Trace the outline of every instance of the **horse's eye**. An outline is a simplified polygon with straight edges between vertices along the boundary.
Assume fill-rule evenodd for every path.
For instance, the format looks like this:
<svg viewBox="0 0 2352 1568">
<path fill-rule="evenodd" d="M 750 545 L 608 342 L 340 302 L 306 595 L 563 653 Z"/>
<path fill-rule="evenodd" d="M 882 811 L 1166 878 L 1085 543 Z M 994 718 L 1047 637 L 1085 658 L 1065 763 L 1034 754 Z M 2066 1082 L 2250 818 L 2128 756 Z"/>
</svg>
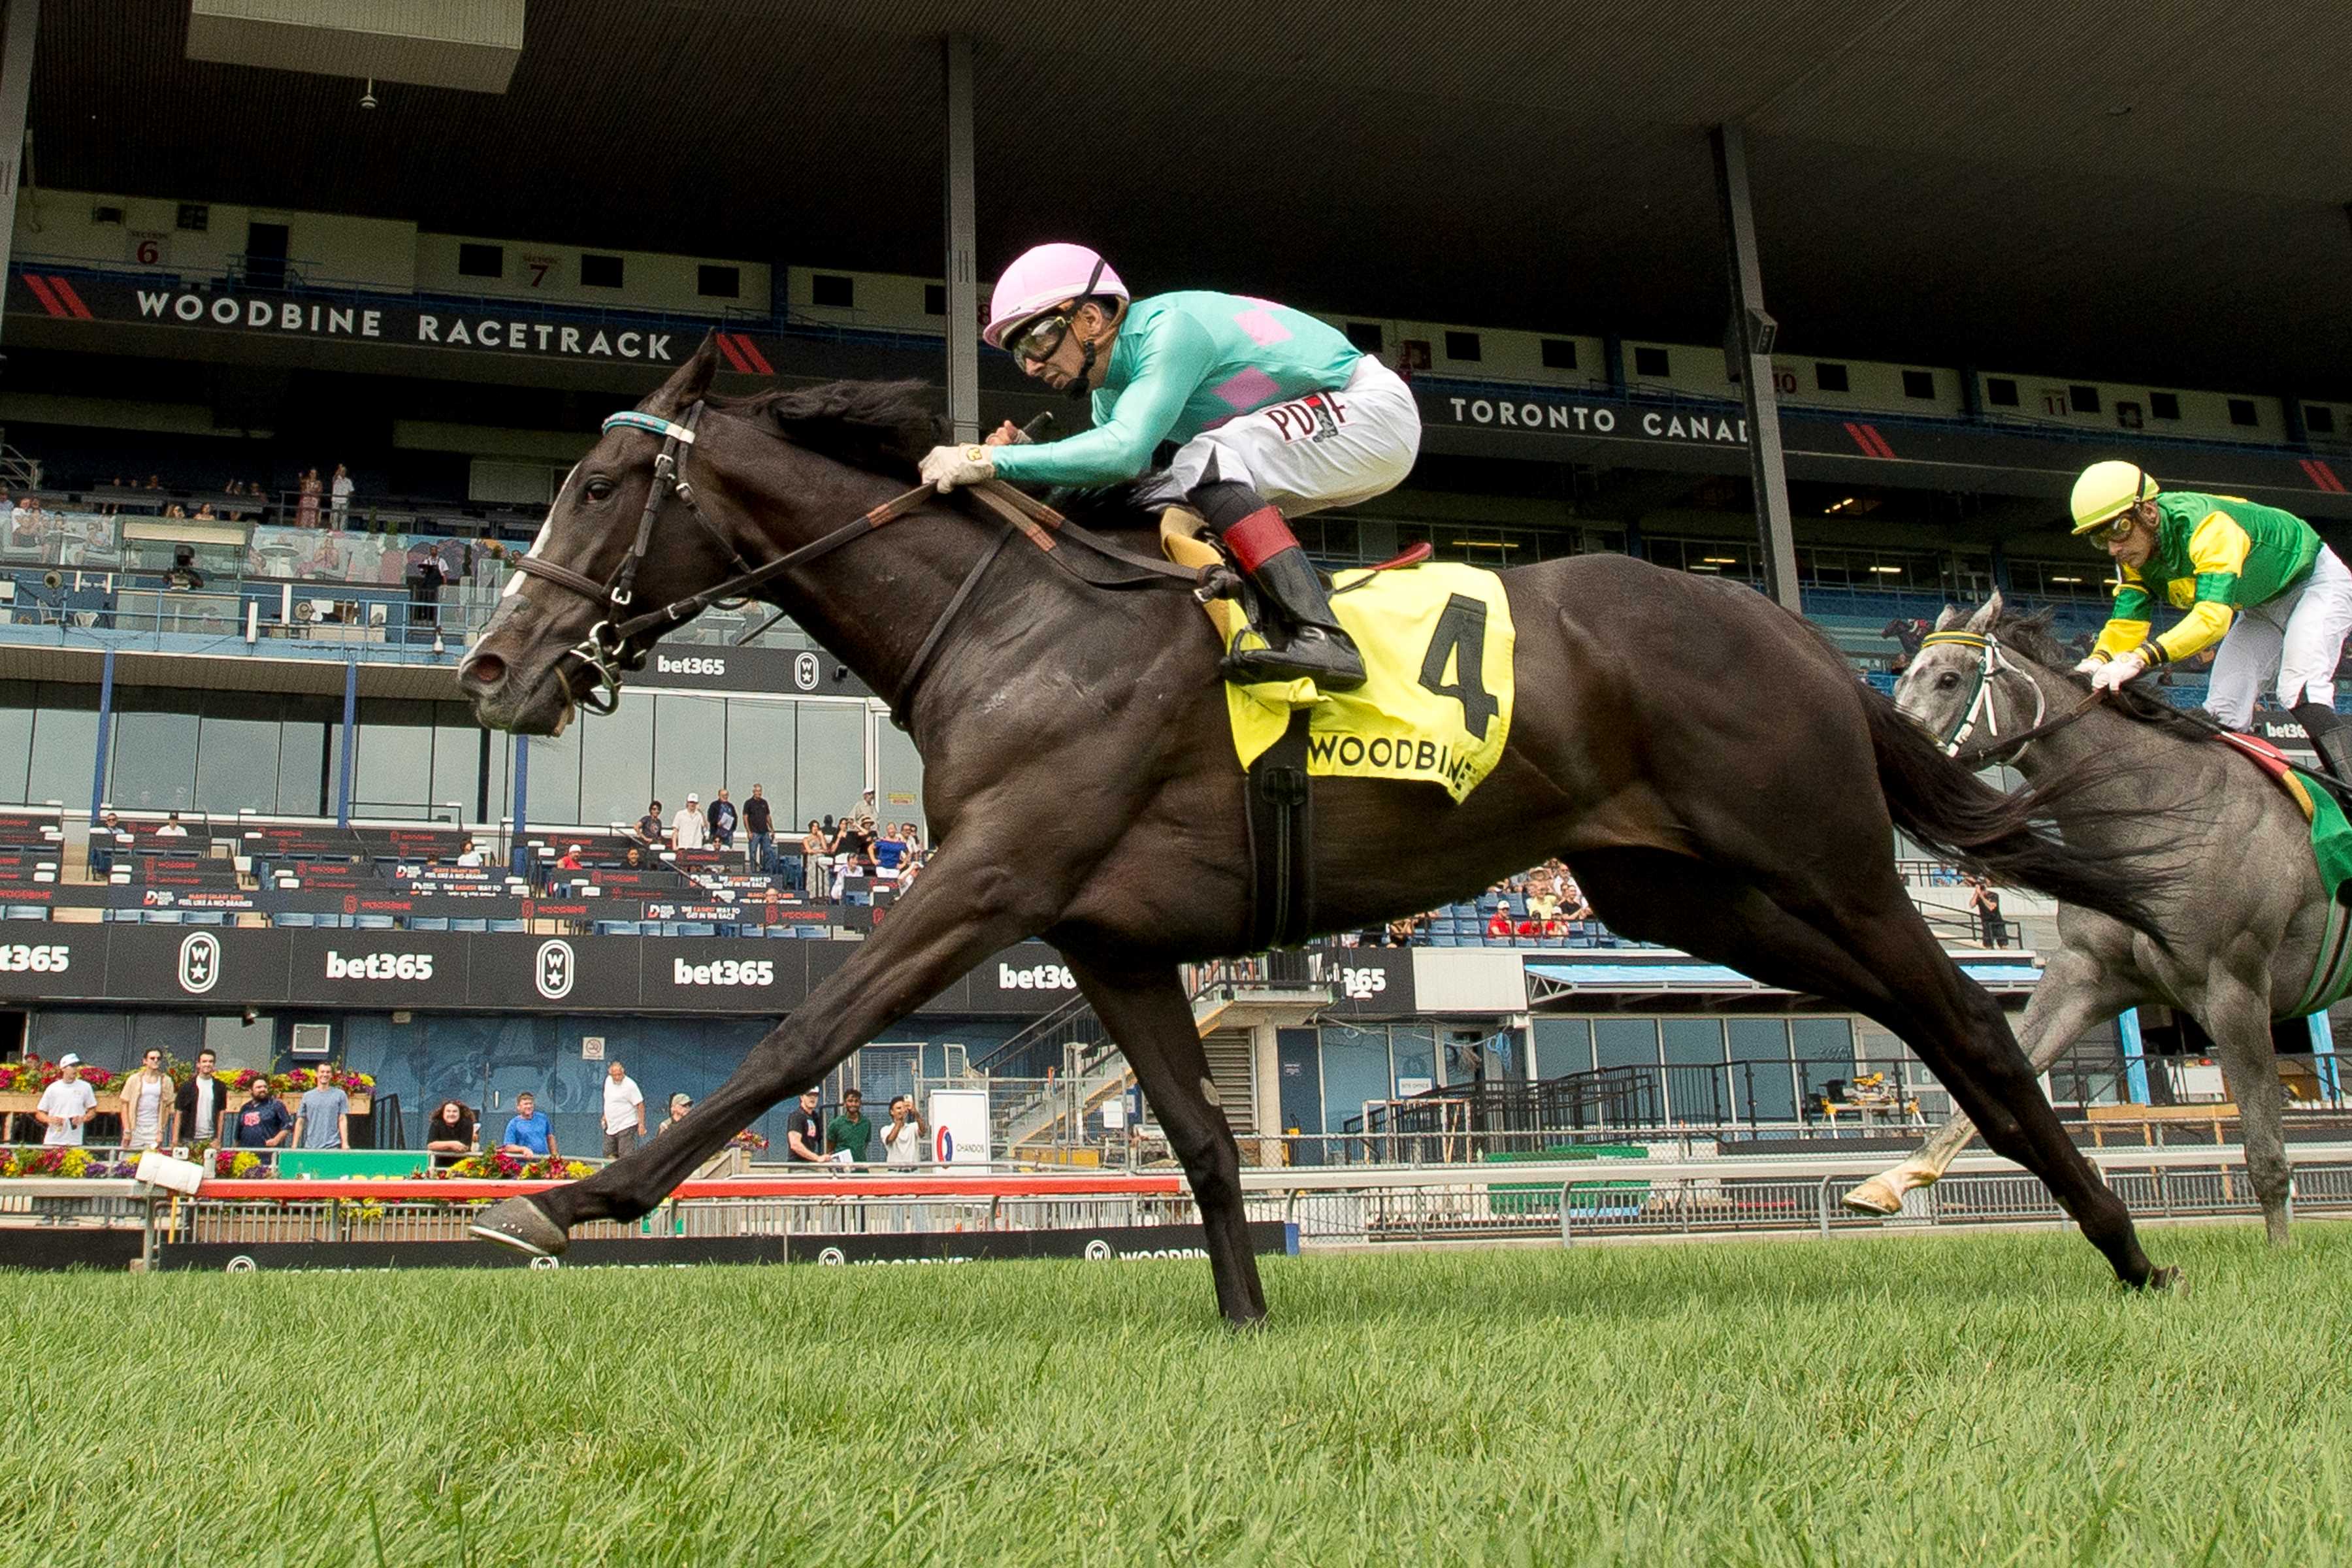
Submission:
<svg viewBox="0 0 2352 1568">
<path fill-rule="evenodd" d="M 1948 690 L 1955 689 L 1959 683 L 1960 677 L 1955 672 L 1947 671 L 1938 676 L 1937 684 L 1939 690 Z"/>
<path fill-rule="evenodd" d="M 590 500 L 602 502 L 612 495 L 615 488 L 611 480 L 602 478 L 595 478 L 588 481 L 584 487 L 584 493 Z"/>
</svg>

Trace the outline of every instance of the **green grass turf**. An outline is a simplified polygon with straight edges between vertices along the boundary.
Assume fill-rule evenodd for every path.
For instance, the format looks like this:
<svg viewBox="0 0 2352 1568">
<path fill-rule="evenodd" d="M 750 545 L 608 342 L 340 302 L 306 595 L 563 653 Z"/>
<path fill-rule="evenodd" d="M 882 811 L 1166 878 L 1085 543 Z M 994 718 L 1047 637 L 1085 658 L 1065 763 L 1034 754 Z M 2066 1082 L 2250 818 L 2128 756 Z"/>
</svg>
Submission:
<svg viewBox="0 0 2352 1568">
<path fill-rule="evenodd" d="M 16 1421 L 0 1453 L 0 1542 L 23 1564 L 776 1563 L 1356 1563 L 1935 1564 L 2352 1562 L 2343 1447 L 2352 1429 L 2352 1227 L 2305 1222 L 2292 1251 L 2273 1256 L 2247 1227 L 2153 1231 L 2151 1252 L 2189 1268 L 2189 1300 L 2126 1297 L 2080 1240 L 2056 1234 L 1406 1254 L 1267 1260 L 1271 1326 L 1236 1336 L 1214 1321 L 1205 1265 L 1176 1262 L 194 1277 L 11 1276 L 0 1342 L 16 1373 Z"/>
</svg>

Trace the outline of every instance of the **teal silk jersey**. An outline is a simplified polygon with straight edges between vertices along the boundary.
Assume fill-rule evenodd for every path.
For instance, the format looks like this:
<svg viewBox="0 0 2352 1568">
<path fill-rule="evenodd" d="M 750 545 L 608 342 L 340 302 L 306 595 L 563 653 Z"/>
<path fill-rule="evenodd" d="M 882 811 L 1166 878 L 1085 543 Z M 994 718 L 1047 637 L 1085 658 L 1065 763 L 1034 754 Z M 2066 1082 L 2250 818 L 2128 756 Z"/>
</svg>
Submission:
<svg viewBox="0 0 2352 1568">
<path fill-rule="evenodd" d="M 1312 317 L 1269 301 L 1210 291 L 1185 291 L 1133 300 L 1112 347 L 1103 385 L 1092 393 L 1095 428 L 1056 442 L 992 448 L 996 475 L 1009 480 L 1088 486 L 1123 482 L 1143 473 L 1161 441 L 1183 442 L 1237 416 L 1296 397 L 1344 386 L 1362 355 L 1338 330 Z"/>
</svg>

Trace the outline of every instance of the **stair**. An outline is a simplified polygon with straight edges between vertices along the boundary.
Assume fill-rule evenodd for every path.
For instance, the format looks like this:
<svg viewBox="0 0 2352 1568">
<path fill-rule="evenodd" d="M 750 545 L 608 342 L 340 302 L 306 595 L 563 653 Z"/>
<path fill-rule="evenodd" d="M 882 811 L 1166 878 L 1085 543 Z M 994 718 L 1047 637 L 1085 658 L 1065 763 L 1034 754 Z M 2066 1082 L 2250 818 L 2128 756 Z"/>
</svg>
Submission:
<svg viewBox="0 0 2352 1568">
<path fill-rule="evenodd" d="M 1209 1063 L 1211 1079 L 1218 1090 L 1225 1118 L 1236 1138 L 1255 1137 L 1258 1130 L 1258 1108 L 1252 1058 L 1252 1035 L 1247 1031 L 1220 1031 L 1206 1036 L 1202 1043 Z"/>
</svg>

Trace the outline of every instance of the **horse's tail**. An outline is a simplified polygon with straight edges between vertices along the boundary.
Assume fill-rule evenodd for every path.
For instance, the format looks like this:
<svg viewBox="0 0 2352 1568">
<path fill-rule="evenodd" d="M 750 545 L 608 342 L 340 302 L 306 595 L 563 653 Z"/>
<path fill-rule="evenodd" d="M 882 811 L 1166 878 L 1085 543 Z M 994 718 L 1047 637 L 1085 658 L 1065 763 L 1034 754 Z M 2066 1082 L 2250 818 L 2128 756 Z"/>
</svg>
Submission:
<svg viewBox="0 0 2352 1568">
<path fill-rule="evenodd" d="M 1864 687 L 1863 695 L 1881 784 L 1895 824 L 1916 840 L 1990 878 L 2021 886 L 2116 919 L 2164 944 L 2148 897 L 2170 881 L 2169 868 L 2148 866 L 2144 857 L 2105 855 L 2068 847 L 2048 825 L 2059 805 L 2084 790 L 2116 782 L 2114 768 L 2104 763 L 2077 768 L 2016 794 L 2002 793 L 1949 757 L 1883 694 Z"/>
</svg>

